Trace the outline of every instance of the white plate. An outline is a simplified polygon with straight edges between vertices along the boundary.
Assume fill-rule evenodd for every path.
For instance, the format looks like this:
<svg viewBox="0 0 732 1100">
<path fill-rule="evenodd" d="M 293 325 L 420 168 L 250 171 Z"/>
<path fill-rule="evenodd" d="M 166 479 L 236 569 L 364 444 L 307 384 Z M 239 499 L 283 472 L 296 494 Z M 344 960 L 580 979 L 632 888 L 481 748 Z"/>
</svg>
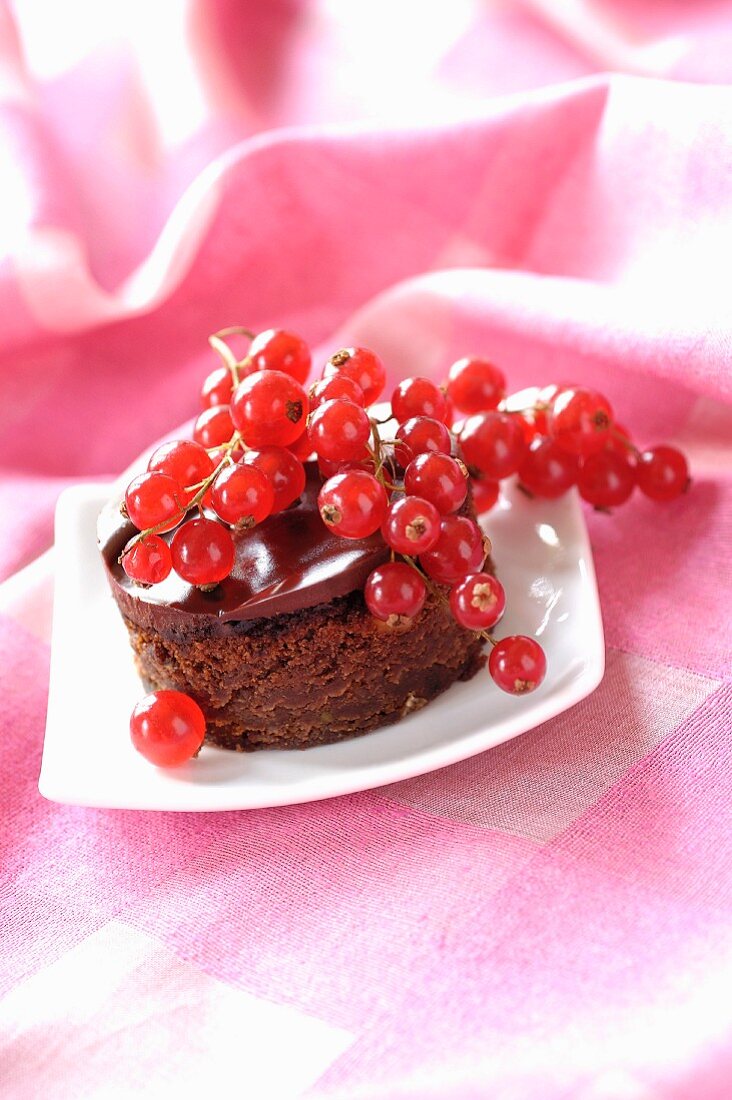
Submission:
<svg viewBox="0 0 732 1100">
<path fill-rule="evenodd" d="M 129 712 L 144 692 L 136 675 L 124 625 L 110 593 L 96 544 L 96 517 L 111 492 L 110 485 L 88 484 L 67 489 L 59 499 L 56 515 L 56 578 L 49 704 L 39 790 L 47 799 L 97 807 L 198 811 L 252 808 L 305 802 L 372 788 L 440 768 L 495 746 L 565 711 L 595 690 L 604 672 L 604 639 L 592 557 L 580 503 L 574 491 L 555 502 L 528 500 L 513 484 L 504 485 L 505 495 L 483 523 L 493 542 L 497 571 L 507 591 L 507 612 L 497 634 L 525 633 L 539 638 L 547 653 L 548 671 L 544 684 L 532 695 L 511 697 L 496 689 L 486 671 L 467 683 L 456 684 L 424 709 L 398 723 L 347 742 L 300 751 L 261 751 L 244 755 L 206 746 L 194 762 L 167 771 L 150 766 L 131 746 L 128 731 Z"/>
</svg>

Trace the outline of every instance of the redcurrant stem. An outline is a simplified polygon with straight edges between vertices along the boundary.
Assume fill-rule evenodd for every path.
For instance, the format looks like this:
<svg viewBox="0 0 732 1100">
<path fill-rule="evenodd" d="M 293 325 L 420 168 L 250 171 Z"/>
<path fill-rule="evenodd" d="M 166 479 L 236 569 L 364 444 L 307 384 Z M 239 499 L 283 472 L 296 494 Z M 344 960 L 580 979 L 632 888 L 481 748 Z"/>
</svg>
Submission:
<svg viewBox="0 0 732 1100">
<path fill-rule="evenodd" d="M 639 449 L 625 436 L 613 426 L 610 430 L 610 434 L 637 458 L 639 458 L 641 453 Z"/>
<path fill-rule="evenodd" d="M 255 338 L 255 333 L 247 328 L 240 326 L 230 326 L 215 332 L 215 337 L 221 338 L 232 335 L 242 335 L 251 340 Z"/>
<path fill-rule="evenodd" d="M 236 431 L 228 442 L 215 450 L 223 449 L 225 453 L 210 475 L 200 483 L 200 487 L 193 498 L 189 502 L 185 508 L 181 508 L 177 523 L 192 509 L 197 508 L 203 517 L 202 501 L 208 489 L 218 475 L 230 461 L 230 451 L 242 443 L 240 433 Z M 123 558 L 136 544 L 153 534 L 157 534 L 165 529 L 169 529 L 171 517 L 150 528 L 142 531 L 127 544 L 123 553 L 119 557 L 117 561 L 121 564 Z"/>
</svg>

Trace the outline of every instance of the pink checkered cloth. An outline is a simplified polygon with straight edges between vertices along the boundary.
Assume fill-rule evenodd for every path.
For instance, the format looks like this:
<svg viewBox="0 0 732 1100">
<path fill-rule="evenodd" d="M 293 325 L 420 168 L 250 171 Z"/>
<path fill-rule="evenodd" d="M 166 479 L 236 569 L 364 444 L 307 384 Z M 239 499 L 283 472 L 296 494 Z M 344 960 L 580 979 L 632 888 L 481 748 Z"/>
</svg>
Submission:
<svg viewBox="0 0 732 1100">
<path fill-rule="evenodd" d="M 732 747 L 730 735 L 732 424 L 732 32 L 728 3 L 699 0 L 421 5 L 392 0 L 387 5 L 227 2 L 172 5 L 5 5 L 0 1 L 0 570 L 0 803 L 0 1096 L 22 1098 L 216 1095 L 634 1100 L 725 1100 L 732 1095 Z M 695 481 L 690 494 L 668 508 L 637 498 L 612 517 L 589 515 L 609 647 L 605 681 L 588 701 L 519 739 L 456 766 L 377 791 L 296 808 L 208 815 L 92 811 L 46 803 L 36 791 L 45 715 L 52 552 L 52 513 L 59 490 L 71 481 L 117 473 L 149 442 L 194 413 L 209 331 L 231 323 L 289 326 L 324 348 L 355 339 L 381 352 L 394 377 L 416 371 L 438 377 L 459 354 L 484 351 L 503 365 L 514 387 L 573 378 L 604 389 L 639 442 L 674 441 L 688 452 Z"/>
</svg>

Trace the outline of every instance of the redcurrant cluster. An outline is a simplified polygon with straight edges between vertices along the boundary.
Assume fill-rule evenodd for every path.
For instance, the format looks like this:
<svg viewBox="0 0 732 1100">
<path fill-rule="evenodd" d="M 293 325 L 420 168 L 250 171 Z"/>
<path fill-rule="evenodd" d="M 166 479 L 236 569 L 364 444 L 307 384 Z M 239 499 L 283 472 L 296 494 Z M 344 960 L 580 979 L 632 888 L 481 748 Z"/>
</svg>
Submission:
<svg viewBox="0 0 732 1100">
<path fill-rule="evenodd" d="M 256 335 L 239 327 L 223 330 L 209 339 L 223 361 L 204 381 L 192 440 L 174 440 L 157 448 L 144 471 L 128 485 L 123 508 L 140 533 L 126 545 L 120 560 L 128 576 L 141 586 L 161 583 L 173 570 L 186 581 L 206 591 L 230 575 L 235 557 L 233 532 L 243 532 L 296 502 L 306 485 L 305 460 L 316 458 L 323 481 L 317 501 L 321 518 L 330 532 L 350 540 L 381 534 L 391 559 L 370 574 L 363 595 L 371 615 L 391 627 L 408 625 L 430 597 L 442 603 L 458 623 L 492 643 L 488 667 L 497 686 L 514 695 L 534 690 L 544 679 L 547 659 L 535 639 L 516 635 L 497 641 L 489 633 L 502 617 L 506 601 L 502 585 L 484 566 L 491 546 L 472 516 L 468 493 L 477 512 L 489 511 L 499 496 L 499 481 L 515 474 L 527 494 L 554 499 L 576 484 L 583 498 L 602 510 L 625 502 L 636 486 L 652 500 L 671 500 L 687 488 L 688 471 L 683 454 L 667 445 L 639 451 L 616 422 L 604 396 L 576 385 L 548 386 L 531 406 L 516 411 L 507 406 L 505 375 L 488 360 L 463 358 L 453 365 L 442 387 L 422 377 L 406 378 L 392 393 L 390 414 L 377 418 L 369 408 L 382 394 L 387 380 L 384 365 L 375 353 L 363 347 L 344 348 L 333 354 L 308 392 L 304 387 L 312 364 L 309 350 L 302 338 L 279 329 Z M 159 730 L 174 725 L 177 692 L 150 695 L 144 721 L 153 722 L 161 695 Z M 181 712 L 181 722 L 193 732 L 178 742 L 166 764 L 188 759 L 200 724 Z M 250 340 L 247 355 L 237 359 L 227 339 L 237 336 Z M 144 737 L 134 742 L 151 760 Z"/>
</svg>

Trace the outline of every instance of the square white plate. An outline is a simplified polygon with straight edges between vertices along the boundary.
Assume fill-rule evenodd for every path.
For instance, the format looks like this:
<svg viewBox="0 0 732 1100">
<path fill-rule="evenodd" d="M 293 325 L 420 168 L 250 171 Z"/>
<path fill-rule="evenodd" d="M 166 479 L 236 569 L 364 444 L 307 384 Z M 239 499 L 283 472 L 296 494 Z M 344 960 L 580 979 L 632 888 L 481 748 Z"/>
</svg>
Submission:
<svg viewBox="0 0 732 1100">
<path fill-rule="evenodd" d="M 67 489 L 59 499 L 56 516 L 56 578 L 48 716 L 39 788 L 42 795 L 55 801 L 99 807 L 162 810 L 213 811 L 300 803 L 372 788 L 440 768 L 483 751 L 528 730 L 566 710 L 597 688 L 604 671 L 604 639 L 592 558 L 580 502 L 574 491 L 555 502 L 528 500 L 513 484 L 504 484 L 504 495 L 483 523 L 493 542 L 496 569 L 507 591 L 507 614 L 497 630 L 499 636 L 522 632 L 540 638 L 548 659 L 546 682 L 533 694 L 514 698 L 496 689 L 486 671 L 467 683 L 456 684 L 422 710 L 396 724 L 349 741 L 302 751 L 262 751 L 240 754 L 205 746 L 197 759 L 176 769 L 156 769 L 136 753 L 129 740 L 128 723 L 133 705 L 144 693 L 135 671 L 125 628 L 107 585 L 96 542 L 96 517 L 112 491 L 110 485 L 86 484 Z"/>
</svg>

